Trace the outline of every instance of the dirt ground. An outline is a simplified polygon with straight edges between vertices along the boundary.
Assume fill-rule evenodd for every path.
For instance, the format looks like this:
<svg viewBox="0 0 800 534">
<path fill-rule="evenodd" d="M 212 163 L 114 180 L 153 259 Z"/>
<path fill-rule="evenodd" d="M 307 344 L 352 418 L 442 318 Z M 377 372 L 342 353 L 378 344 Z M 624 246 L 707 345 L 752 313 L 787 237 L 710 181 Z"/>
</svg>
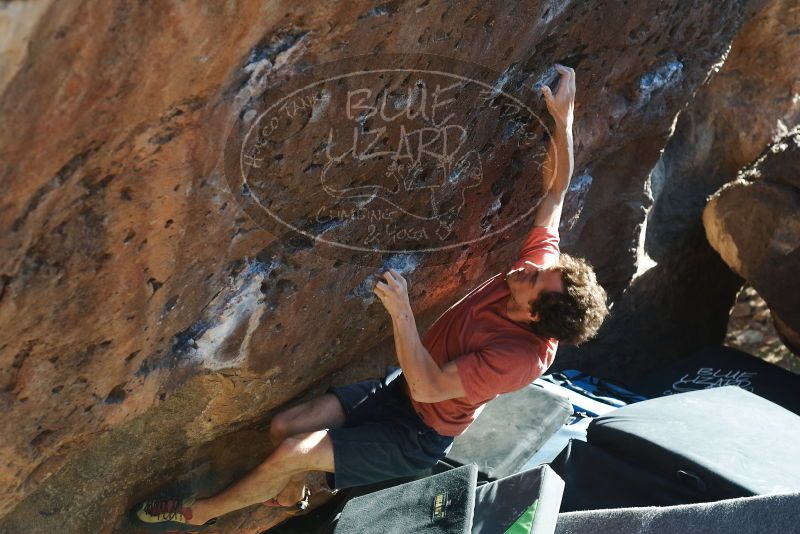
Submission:
<svg viewBox="0 0 800 534">
<path fill-rule="evenodd" d="M 775 329 L 771 315 L 765 302 L 752 287 L 745 285 L 738 295 L 736 303 L 731 311 L 725 345 L 736 348 L 757 356 L 766 361 L 774 364 L 800 375 L 800 358 L 788 350 L 781 341 Z"/>
</svg>

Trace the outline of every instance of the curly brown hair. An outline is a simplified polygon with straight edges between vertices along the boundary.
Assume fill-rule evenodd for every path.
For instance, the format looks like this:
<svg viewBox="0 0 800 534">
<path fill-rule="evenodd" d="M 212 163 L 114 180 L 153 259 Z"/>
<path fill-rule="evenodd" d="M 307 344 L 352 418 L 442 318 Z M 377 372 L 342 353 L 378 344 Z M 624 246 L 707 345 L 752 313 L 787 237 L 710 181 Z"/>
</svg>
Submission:
<svg viewBox="0 0 800 534">
<path fill-rule="evenodd" d="M 535 334 L 548 338 L 554 338 L 567 345 L 578 345 L 594 336 L 602 324 L 608 312 L 606 303 L 607 294 L 597 281 L 592 266 L 583 259 L 574 257 L 561 253 L 558 264 L 555 268 L 560 269 L 564 289 L 564 293 L 547 291 L 541 293 L 531 306 L 531 313 L 539 315 L 539 320 L 530 324 L 530 328 Z"/>
</svg>

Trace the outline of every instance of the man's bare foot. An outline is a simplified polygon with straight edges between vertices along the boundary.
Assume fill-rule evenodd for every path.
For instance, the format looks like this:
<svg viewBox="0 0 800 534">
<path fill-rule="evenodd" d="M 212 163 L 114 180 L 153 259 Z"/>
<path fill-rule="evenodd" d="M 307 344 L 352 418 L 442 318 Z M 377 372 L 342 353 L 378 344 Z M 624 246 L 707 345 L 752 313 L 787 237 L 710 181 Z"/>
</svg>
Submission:
<svg viewBox="0 0 800 534">
<path fill-rule="evenodd" d="M 186 523 L 193 525 L 202 525 L 216 516 L 213 515 L 209 515 L 206 504 L 203 499 L 195 501 L 191 508 L 191 518 L 186 518 Z"/>
<path fill-rule="evenodd" d="M 306 495 L 305 477 L 296 479 L 292 479 L 274 499 L 266 501 L 264 503 L 268 505 L 276 503 L 277 505 L 287 507 L 294 506 L 305 499 Z"/>
</svg>

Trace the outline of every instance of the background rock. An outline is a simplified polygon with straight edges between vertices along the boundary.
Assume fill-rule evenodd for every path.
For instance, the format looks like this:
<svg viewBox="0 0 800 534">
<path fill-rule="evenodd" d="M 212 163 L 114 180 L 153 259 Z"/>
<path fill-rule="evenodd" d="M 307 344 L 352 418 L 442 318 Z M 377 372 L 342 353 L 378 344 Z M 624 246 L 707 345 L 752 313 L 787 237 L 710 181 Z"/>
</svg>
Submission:
<svg viewBox="0 0 800 534">
<path fill-rule="evenodd" d="M 394 357 L 386 313 L 368 293 L 370 276 L 385 264 L 402 264 L 421 331 L 451 303 L 513 259 L 529 223 L 455 254 L 450 263 L 429 263 L 425 257 L 380 257 L 362 263 L 335 261 L 310 244 L 269 233 L 248 216 L 239 191 L 231 190 L 224 171 L 225 141 L 252 97 L 322 61 L 378 52 L 438 54 L 493 66 L 499 84 L 521 96 L 544 118 L 547 110 L 532 85 L 551 74 L 554 61 L 576 68 L 575 177 L 562 227 L 564 250 L 590 258 L 615 301 L 613 317 L 596 343 L 558 355 L 558 365 L 582 364 L 611 373 L 635 373 L 722 337 L 732 298 L 741 283 L 699 236 L 704 198 L 762 151 L 777 120 L 797 122 L 791 59 L 798 57 L 790 2 L 500 2 L 260 2 L 175 4 L 98 1 L 38 3 L 37 14 L 13 0 L 0 7 L 13 31 L 3 50 L 15 50 L 0 99 L 0 229 L 0 399 L 4 415 L 0 477 L 0 532 L 106 532 L 131 530 L 120 518 L 131 505 L 175 478 L 191 479 L 204 493 L 216 492 L 259 462 L 270 450 L 265 429 L 274 410 L 339 383 L 378 374 Z M 541 184 L 529 168 L 534 155 L 497 143 L 486 148 L 502 171 L 484 176 L 489 188 L 471 205 L 463 224 L 477 225 L 499 200 L 504 218 L 537 204 Z M 219 532 L 259 532 L 280 518 L 257 506 L 224 516 Z M 301 178 L 289 174 L 278 177 L 304 193 Z M 478 120 L 489 110 L 469 110 Z"/>
<path fill-rule="evenodd" d="M 623 380 L 632 380 L 672 359 L 683 357 L 704 346 L 722 343 L 726 332 L 729 312 L 743 280 L 721 260 L 706 239 L 701 216 L 709 196 L 723 185 L 735 179 L 741 169 L 757 159 L 776 134 L 797 123 L 800 116 L 797 97 L 800 80 L 792 58 L 800 54 L 800 41 L 795 33 L 799 17 L 791 2 L 770 2 L 746 22 L 714 70 L 719 70 L 695 89 L 686 107 L 675 117 L 666 146 L 647 176 L 640 181 L 643 200 L 639 206 L 641 223 L 628 229 L 623 250 L 608 247 L 612 237 L 606 236 L 605 250 L 597 251 L 594 239 L 576 240 L 575 251 L 595 260 L 598 254 L 609 257 L 617 272 L 632 273 L 630 283 L 620 284 L 625 292 L 613 302 L 612 313 L 597 337 L 580 348 L 561 348 L 553 368 L 578 368 Z M 594 232 L 599 235 L 609 223 L 597 223 Z M 636 162 L 647 156 L 634 151 Z"/>
<path fill-rule="evenodd" d="M 702 215 L 708 240 L 726 263 L 750 283 L 766 301 L 776 320 L 776 327 L 786 345 L 796 353 L 800 353 L 800 284 L 797 274 L 800 270 L 800 158 L 800 127 L 779 138 L 753 166 L 744 171 L 739 179 L 722 187 L 710 200 Z"/>
<path fill-rule="evenodd" d="M 792 353 L 781 340 L 776 328 L 775 322 L 766 303 L 756 291 L 757 290 L 746 284 L 737 296 L 737 302 L 731 314 L 725 341 L 725 345 L 735 348 L 754 355 L 768 362 L 800 375 L 800 357 Z M 748 339 L 752 334 L 744 335 L 748 331 L 755 331 L 763 334 L 762 340 L 751 344 L 747 343 Z M 738 307 L 740 314 L 734 313 Z M 741 314 L 746 309 L 747 313 Z"/>
</svg>

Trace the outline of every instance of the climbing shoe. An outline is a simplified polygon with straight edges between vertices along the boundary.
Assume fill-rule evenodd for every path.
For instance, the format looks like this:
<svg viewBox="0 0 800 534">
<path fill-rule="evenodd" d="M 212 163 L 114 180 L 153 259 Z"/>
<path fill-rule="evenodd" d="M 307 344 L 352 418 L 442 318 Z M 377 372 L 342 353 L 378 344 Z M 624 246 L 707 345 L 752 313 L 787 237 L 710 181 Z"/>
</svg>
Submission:
<svg viewBox="0 0 800 534">
<path fill-rule="evenodd" d="M 171 532 L 176 531 L 199 531 L 215 523 L 218 518 L 213 518 L 201 525 L 188 524 L 188 520 L 192 518 L 192 506 L 197 499 L 193 497 L 187 498 L 159 498 L 146 500 L 137 507 L 135 513 L 136 518 L 152 530 Z"/>
</svg>

